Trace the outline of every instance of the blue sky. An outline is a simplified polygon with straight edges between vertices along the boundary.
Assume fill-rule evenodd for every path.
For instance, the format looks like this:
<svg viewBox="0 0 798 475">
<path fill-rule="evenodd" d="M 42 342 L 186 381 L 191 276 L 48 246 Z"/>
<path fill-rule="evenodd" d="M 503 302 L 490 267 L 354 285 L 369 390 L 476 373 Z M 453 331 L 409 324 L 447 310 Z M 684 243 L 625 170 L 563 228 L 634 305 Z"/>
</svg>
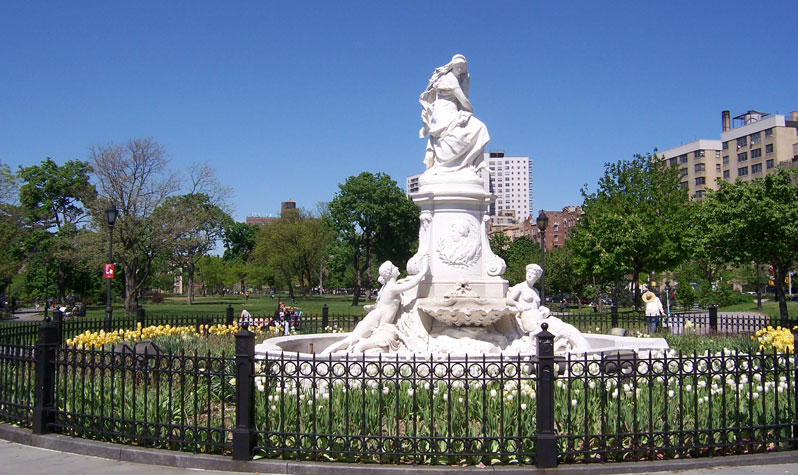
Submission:
<svg viewBox="0 0 798 475">
<path fill-rule="evenodd" d="M 279 213 L 279 201 L 292 200 L 311 210 L 321 201 L 329 201 L 346 177 L 365 171 L 389 173 L 403 188 L 405 176 L 423 171 L 424 141 L 416 137 L 421 124 L 418 98 L 434 68 L 461 52 L 468 57 L 475 114 L 488 126 L 492 139 L 487 149 L 534 157 L 534 211 L 582 203 L 580 188 L 587 183 L 593 190 L 605 163 L 703 138 L 719 139 L 722 109 L 736 115 L 749 109 L 785 114 L 798 109 L 794 34 L 798 29 L 798 9 L 794 2 L 681 1 L 657 2 L 511 2 L 403 2 L 81 1 L 5 2 L 0 6 L 0 161 L 14 168 L 36 164 L 48 156 L 60 163 L 73 158 L 87 160 L 89 146 L 150 136 L 165 146 L 176 170 L 194 162 L 209 163 L 235 194 L 231 203 L 235 218 Z"/>
</svg>

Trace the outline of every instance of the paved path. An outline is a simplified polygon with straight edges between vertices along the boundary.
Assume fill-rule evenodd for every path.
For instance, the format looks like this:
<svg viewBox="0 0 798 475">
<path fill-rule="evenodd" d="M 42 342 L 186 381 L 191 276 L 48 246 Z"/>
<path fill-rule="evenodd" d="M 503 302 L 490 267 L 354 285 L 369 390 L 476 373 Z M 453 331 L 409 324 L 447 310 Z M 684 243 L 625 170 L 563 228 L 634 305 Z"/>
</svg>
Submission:
<svg viewBox="0 0 798 475">
<path fill-rule="evenodd" d="M 192 474 L 204 474 L 213 475 L 231 473 L 227 472 L 197 469 L 189 469 L 142 464 L 118 461 L 102 458 L 68 453 L 47 449 L 28 446 L 6 441 L 0 439 L 0 473 L 7 474 L 48 475 L 56 474 L 61 475 L 104 474 L 126 475 L 157 474 L 165 475 Z"/>
<path fill-rule="evenodd" d="M 264 474 L 269 472 L 234 472 L 142 464 L 63 452 L 24 445 L 0 439 L 0 474 L 49 475 L 53 474 L 64 475 L 100 474 L 131 475 L 149 474 L 170 475 L 186 474 L 213 475 L 231 473 L 253 473 Z M 562 466 L 558 469 L 544 471 L 549 474 L 558 472 L 579 473 L 589 473 L 594 471 L 605 474 L 620 473 L 643 473 L 655 475 L 675 474 L 696 475 L 769 475 L 798 474 L 798 463 L 743 466 L 717 466 L 712 468 L 662 471 L 650 471 L 651 464 L 626 463 L 617 465 L 618 471 L 612 471 L 614 467 L 596 464 L 589 466 L 590 470 L 585 470 L 586 466 Z M 422 473 L 428 470 L 417 467 L 399 467 L 399 473 Z M 365 468 L 367 472 L 389 471 L 389 467 L 367 466 L 360 465 L 359 468 Z M 454 473 L 462 470 L 455 467 L 440 467 L 434 472 Z M 317 465 L 298 471 L 304 473 L 320 473 L 322 468 Z M 526 473 L 542 473 L 532 466 L 521 470 Z M 479 471 L 483 473 L 502 473 L 501 469 L 493 470 L 487 468 Z M 716 462 L 720 464 L 725 460 L 717 457 Z M 289 469 L 288 473 L 298 473 Z M 663 465 L 669 462 L 663 461 Z M 329 464 L 333 467 L 337 464 Z"/>
</svg>

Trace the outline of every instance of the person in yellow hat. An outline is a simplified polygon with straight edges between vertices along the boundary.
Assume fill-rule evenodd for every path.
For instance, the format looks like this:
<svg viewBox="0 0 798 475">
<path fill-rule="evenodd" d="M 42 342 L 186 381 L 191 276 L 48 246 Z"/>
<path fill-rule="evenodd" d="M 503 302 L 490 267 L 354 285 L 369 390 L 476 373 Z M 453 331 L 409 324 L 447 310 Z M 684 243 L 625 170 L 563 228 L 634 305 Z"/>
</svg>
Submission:
<svg viewBox="0 0 798 475">
<path fill-rule="evenodd" d="M 665 315 L 664 309 L 661 300 L 652 292 L 648 290 L 642 294 L 642 299 L 646 306 L 645 310 L 647 329 L 649 334 L 652 334 L 656 331 L 658 318 Z"/>
</svg>

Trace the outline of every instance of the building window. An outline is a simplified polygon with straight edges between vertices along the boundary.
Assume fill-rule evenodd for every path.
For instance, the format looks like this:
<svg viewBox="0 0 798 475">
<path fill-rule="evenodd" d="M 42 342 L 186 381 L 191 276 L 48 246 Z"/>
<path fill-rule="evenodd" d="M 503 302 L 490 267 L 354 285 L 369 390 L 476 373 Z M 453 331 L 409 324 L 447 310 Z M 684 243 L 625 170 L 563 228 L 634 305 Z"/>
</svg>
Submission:
<svg viewBox="0 0 798 475">
<path fill-rule="evenodd" d="M 722 149 L 724 150 L 728 150 L 729 146 L 729 142 L 723 142 L 723 144 Z"/>
<path fill-rule="evenodd" d="M 686 181 L 680 183 L 680 189 L 684 190 L 688 189 L 688 182 Z"/>
<path fill-rule="evenodd" d="M 748 174 L 748 167 L 742 167 L 738 168 L 738 177 L 747 176 Z"/>
<path fill-rule="evenodd" d="M 705 177 L 696 177 L 695 179 L 695 183 L 697 186 L 699 185 L 703 185 L 707 182 L 706 181 Z"/>
<path fill-rule="evenodd" d="M 695 198 L 698 199 L 702 199 L 704 194 L 704 190 L 697 190 L 695 193 Z"/>
<path fill-rule="evenodd" d="M 766 154 L 774 153 L 773 152 L 773 144 L 766 144 L 765 151 L 766 149 Z"/>
<path fill-rule="evenodd" d="M 686 176 L 688 173 L 688 171 L 686 167 L 680 169 L 680 177 Z"/>
<path fill-rule="evenodd" d="M 715 159 L 720 158 L 721 154 L 720 151 L 715 151 Z"/>
<path fill-rule="evenodd" d="M 721 171 L 721 166 L 720 164 L 716 164 L 716 172 L 720 173 Z"/>
<path fill-rule="evenodd" d="M 761 148 L 759 148 L 751 150 L 751 158 L 754 159 L 760 157 L 761 157 L 762 153 L 761 152 Z"/>
<path fill-rule="evenodd" d="M 769 159 L 767 160 L 766 161 L 766 169 L 770 169 L 774 168 L 774 161 L 773 159 Z"/>
<path fill-rule="evenodd" d="M 669 166 L 674 167 L 676 166 L 677 162 L 677 157 L 674 157 L 669 159 Z"/>
<path fill-rule="evenodd" d="M 737 161 L 740 162 L 746 161 L 748 159 L 748 155 L 747 152 L 744 152 L 737 154 Z"/>
<path fill-rule="evenodd" d="M 747 137 L 744 136 L 737 139 L 737 149 L 739 149 L 747 145 Z"/>
<path fill-rule="evenodd" d="M 553 230 L 553 231 L 557 232 L 559 229 L 559 225 L 558 223 L 554 223 Z"/>
<path fill-rule="evenodd" d="M 773 128 L 769 128 L 764 131 L 765 133 L 765 138 L 771 138 L 773 135 Z"/>
<path fill-rule="evenodd" d="M 730 176 L 730 171 L 728 170 L 724 170 L 723 173 L 723 178 L 724 180 L 728 180 Z"/>
<path fill-rule="evenodd" d="M 729 156 L 723 156 L 722 163 L 723 161 L 723 165 L 728 165 L 729 163 Z"/>
<path fill-rule="evenodd" d="M 755 133 L 750 135 L 750 141 L 751 145 L 761 143 L 761 132 L 757 132 Z"/>
<path fill-rule="evenodd" d="M 762 164 L 760 163 L 756 164 L 753 164 L 751 167 L 751 172 L 752 174 L 761 173 L 762 171 Z"/>
<path fill-rule="evenodd" d="M 705 151 L 703 150 L 698 150 L 694 152 L 694 158 L 701 158 L 705 156 Z"/>
<path fill-rule="evenodd" d="M 695 164 L 694 168 L 695 172 L 700 172 L 705 171 L 705 164 L 703 163 L 697 163 L 699 164 Z"/>
<path fill-rule="evenodd" d="M 687 154 L 682 154 L 684 155 L 680 155 L 679 158 L 680 163 L 683 164 L 687 163 Z"/>
</svg>

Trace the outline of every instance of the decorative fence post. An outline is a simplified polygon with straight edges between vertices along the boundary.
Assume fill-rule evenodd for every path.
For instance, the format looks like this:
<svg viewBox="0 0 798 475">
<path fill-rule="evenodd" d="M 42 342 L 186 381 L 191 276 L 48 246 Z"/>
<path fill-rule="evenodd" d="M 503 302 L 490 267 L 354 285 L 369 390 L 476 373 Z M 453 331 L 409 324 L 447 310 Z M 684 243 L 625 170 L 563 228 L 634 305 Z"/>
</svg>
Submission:
<svg viewBox="0 0 798 475">
<path fill-rule="evenodd" d="M 57 331 L 56 329 L 57 336 L 56 338 L 59 343 L 62 343 L 63 333 L 64 314 L 57 308 L 53 310 L 53 323 L 55 324 Z"/>
<path fill-rule="evenodd" d="M 234 313 L 233 309 L 232 304 L 228 304 L 228 305 L 226 309 L 226 325 L 231 326 L 229 325 L 233 325 L 234 321 Z"/>
<path fill-rule="evenodd" d="M 708 308 L 709 314 L 709 324 L 711 332 L 716 333 L 718 329 L 718 307 L 714 305 L 710 305 Z"/>
<path fill-rule="evenodd" d="M 137 326 L 140 324 L 142 328 L 146 326 L 146 314 L 144 309 L 141 305 L 137 305 L 136 314 L 136 322 Z"/>
<path fill-rule="evenodd" d="M 233 460 L 244 461 L 251 459 L 255 444 L 255 439 L 253 374 L 254 370 L 254 334 L 248 330 L 248 323 L 243 323 L 239 332 L 235 335 L 236 393 L 236 425 L 233 431 L 233 448 L 232 452 Z"/>
<path fill-rule="evenodd" d="M 321 332 L 325 332 L 327 327 L 329 326 L 329 310 L 327 304 L 324 304 L 322 308 L 322 327 Z"/>
<path fill-rule="evenodd" d="M 618 308 L 614 303 L 611 307 L 610 311 L 611 315 L 611 327 L 614 328 L 618 327 Z"/>
<path fill-rule="evenodd" d="M 554 388 L 555 366 L 553 345 L 554 335 L 547 331 L 548 323 L 541 324 L 542 331 L 537 334 L 537 388 L 536 409 L 537 431 L 535 444 L 536 456 L 536 467 L 541 468 L 552 468 L 558 466 L 557 438 L 554 432 Z"/>
<path fill-rule="evenodd" d="M 34 397 L 33 418 L 33 425 L 32 430 L 34 434 L 45 434 L 49 432 L 49 427 L 54 421 L 55 369 L 56 350 L 59 343 L 58 336 L 58 325 L 47 318 L 39 327 L 39 333 L 36 345 L 36 384 Z"/>
</svg>

